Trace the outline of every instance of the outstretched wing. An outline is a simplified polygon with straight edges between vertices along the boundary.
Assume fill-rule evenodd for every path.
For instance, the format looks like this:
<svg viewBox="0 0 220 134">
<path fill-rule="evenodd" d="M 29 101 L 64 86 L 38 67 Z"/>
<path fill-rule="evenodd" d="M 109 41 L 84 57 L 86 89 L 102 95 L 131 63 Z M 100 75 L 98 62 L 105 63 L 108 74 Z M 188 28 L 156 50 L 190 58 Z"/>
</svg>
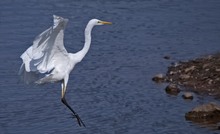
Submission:
<svg viewBox="0 0 220 134">
<path fill-rule="evenodd" d="M 50 72 L 56 66 L 56 62 L 57 58 L 64 60 L 68 58 L 68 54 L 65 48 L 63 43 L 64 33 L 65 28 L 68 22 L 68 19 L 65 19 L 61 17 L 54 15 L 54 25 L 37 36 L 33 42 L 33 45 L 28 48 L 21 56 L 21 57 L 23 61 L 20 72 L 22 72 L 22 69 L 27 72 L 31 72 L 44 73 Z"/>
<path fill-rule="evenodd" d="M 54 24 L 50 28 L 46 30 L 36 37 L 34 41 L 33 40 L 33 45 L 28 48 L 21 56 L 23 62 L 20 68 L 19 74 L 21 75 L 21 80 L 23 80 L 26 84 L 31 83 L 35 81 L 39 78 L 39 73 L 45 73 L 49 72 L 54 69 L 58 62 L 59 63 L 63 63 L 59 61 L 64 61 L 68 58 L 68 54 L 65 48 L 63 43 L 64 31 L 66 26 L 68 22 L 68 20 L 61 17 L 57 16 L 54 15 Z"/>
</svg>

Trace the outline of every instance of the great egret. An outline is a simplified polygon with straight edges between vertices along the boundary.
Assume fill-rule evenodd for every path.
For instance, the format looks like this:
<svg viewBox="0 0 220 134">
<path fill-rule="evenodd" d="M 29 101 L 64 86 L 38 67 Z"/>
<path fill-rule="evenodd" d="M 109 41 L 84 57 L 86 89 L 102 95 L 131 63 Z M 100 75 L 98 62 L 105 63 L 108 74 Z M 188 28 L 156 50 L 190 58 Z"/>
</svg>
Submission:
<svg viewBox="0 0 220 134">
<path fill-rule="evenodd" d="M 20 68 L 19 73 L 23 79 L 23 81 L 27 83 L 34 82 L 34 80 L 36 84 L 43 84 L 51 82 L 61 82 L 61 99 L 62 103 L 66 105 L 72 112 L 76 118 L 80 127 L 82 124 L 85 128 L 85 125 L 76 112 L 70 107 L 65 98 L 66 89 L 70 73 L 76 64 L 80 62 L 84 57 L 88 51 L 90 47 L 91 41 L 91 32 L 94 26 L 98 25 L 111 24 L 113 23 L 109 22 L 103 21 L 97 19 L 93 19 L 89 21 L 85 29 L 85 41 L 83 49 L 76 53 L 68 53 L 65 48 L 63 43 L 64 33 L 65 28 L 68 22 L 68 19 L 65 19 L 59 16 L 53 15 L 53 26 L 46 30 L 36 37 L 34 41 L 32 46 L 31 46 L 20 56 L 23 62 Z M 40 74 L 44 76 L 39 79 Z M 38 80 L 34 79 L 38 77 Z"/>
</svg>

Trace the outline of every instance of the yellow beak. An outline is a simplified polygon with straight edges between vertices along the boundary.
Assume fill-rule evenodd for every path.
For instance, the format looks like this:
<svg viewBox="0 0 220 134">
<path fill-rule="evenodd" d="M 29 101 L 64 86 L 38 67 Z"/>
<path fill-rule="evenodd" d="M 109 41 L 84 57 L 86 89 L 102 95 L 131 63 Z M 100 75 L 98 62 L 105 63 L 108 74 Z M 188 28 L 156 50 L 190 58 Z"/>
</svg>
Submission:
<svg viewBox="0 0 220 134">
<path fill-rule="evenodd" d="M 100 21 L 101 24 L 105 24 L 110 25 L 112 24 L 112 22 L 102 21 Z"/>
</svg>

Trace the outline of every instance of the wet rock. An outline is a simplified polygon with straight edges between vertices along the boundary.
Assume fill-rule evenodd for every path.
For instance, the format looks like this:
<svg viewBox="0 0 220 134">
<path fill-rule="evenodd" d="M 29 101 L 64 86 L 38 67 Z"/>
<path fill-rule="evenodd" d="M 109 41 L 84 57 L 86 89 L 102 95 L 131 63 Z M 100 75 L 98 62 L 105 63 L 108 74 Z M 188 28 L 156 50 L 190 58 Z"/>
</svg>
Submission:
<svg viewBox="0 0 220 134">
<path fill-rule="evenodd" d="M 220 64 L 220 53 L 216 54 L 211 56 L 208 56 L 191 60 L 185 62 L 181 62 L 180 61 L 178 65 L 172 65 L 168 67 L 168 71 L 166 74 L 166 80 L 167 82 L 178 83 L 178 84 L 188 88 L 197 93 L 202 94 L 212 95 L 216 97 L 220 98 L 220 71 L 219 62 Z M 208 89 L 213 89 L 211 90 Z"/>
<path fill-rule="evenodd" d="M 186 92 L 181 96 L 185 99 L 187 99 L 192 100 L 193 98 L 193 94 L 190 92 Z"/>
<path fill-rule="evenodd" d="M 170 56 L 164 56 L 163 58 L 168 60 L 169 58 L 170 60 Z"/>
<path fill-rule="evenodd" d="M 173 95 L 178 95 L 178 94 L 180 91 L 180 89 L 177 84 L 172 84 L 172 83 L 168 85 L 165 89 L 166 93 Z"/>
<path fill-rule="evenodd" d="M 194 120 L 198 122 L 201 118 L 201 121 L 204 121 L 204 119 L 210 120 L 211 119 L 215 119 L 215 121 L 218 117 L 220 120 L 220 105 L 218 105 L 215 103 L 207 103 L 209 104 L 204 104 L 196 107 L 189 112 L 185 114 L 185 118 L 188 120 L 194 121 Z"/>
<path fill-rule="evenodd" d="M 156 75 L 151 79 L 154 81 L 158 83 L 160 82 L 164 82 L 166 79 L 166 77 L 162 74 L 158 74 Z"/>
<path fill-rule="evenodd" d="M 209 55 L 205 58 L 208 60 L 211 60 L 213 57 L 213 55 Z"/>
<path fill-rule="evenodd" d="M 169 75 L 173 75 L 177 72 L 172 71 L 171 72 L 170 70 Z"/>
</svg>

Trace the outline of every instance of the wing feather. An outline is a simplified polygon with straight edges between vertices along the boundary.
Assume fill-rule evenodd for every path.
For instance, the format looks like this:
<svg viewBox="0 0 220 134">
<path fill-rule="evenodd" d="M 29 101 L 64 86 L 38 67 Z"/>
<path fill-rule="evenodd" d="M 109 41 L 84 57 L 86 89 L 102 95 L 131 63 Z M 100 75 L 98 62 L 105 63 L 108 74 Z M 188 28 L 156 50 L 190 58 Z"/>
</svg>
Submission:
<svg viewBox="0 0 220 134">
<path fill-rule="evenodd" d="M 36 37 L 34 41 L 33 40 L 33 45 L 28 48 L 21 56 L 24 66 L 26 72 L 46 73 L 51 71 L 51 70 L 55 68 L 58 59 L 59 60 L 64 60 L 68 58 L 68 54 L 64 46 L 63 40 L 64 36 L 64 31 L 66 26 L 68 22 L 68 20 L 61 17 L 57 16 L 54 15 L 54 22 L 53 26 L 49 28 Z"/>
</svg>

